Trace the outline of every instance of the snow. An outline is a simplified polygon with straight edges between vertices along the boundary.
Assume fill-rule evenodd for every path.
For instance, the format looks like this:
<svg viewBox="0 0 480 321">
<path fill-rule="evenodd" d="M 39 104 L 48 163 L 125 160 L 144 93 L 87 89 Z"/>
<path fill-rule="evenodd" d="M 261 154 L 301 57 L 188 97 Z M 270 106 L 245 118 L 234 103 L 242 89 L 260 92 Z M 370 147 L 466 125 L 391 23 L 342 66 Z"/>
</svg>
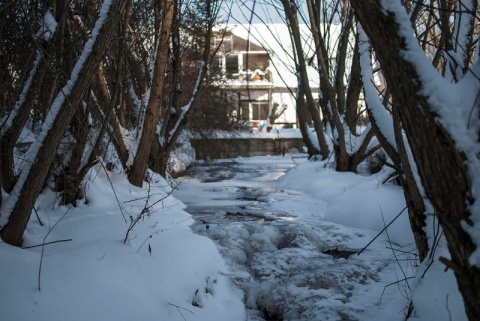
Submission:
<svg viewBox="0 0 480 321">
<path fill-rule="evenodd" d="M 409 292 L 407 283 L 389 284 L 413 275 L 416 269 L 413 256 L 394 252 L 401 258 L 395 262 L 390 247 L 411 251 L 412 236 L 405 213 L 385 232 L 360 255 L 355 254 L 347 259 L 330 255 L 325 250 L 362 248 L 406 206 L 399 186 L 382 184 L 385 173 L 370 176 L 335 172 L 323 162 L 309 162 L 302 154 L 288 157 L 272 156 L 225 160 L 199 165 L 197 176 L 178 179 L 175 193 L 163 178 L 153 174 L 142 189 L 129 184 L 125 174 L 107 172 L 99 163 L 90 171 L 84 182 L 84 198 L 73 207 L 58 206 L 58 195 L 47 187 L 37 201 L 35 209 L 45 226 L 40 225 L 36 215 L 32 215 L 24 239 L 24 247 L 62 240 L 57 243 L 22 249 L 0 243 L 0 280 L 1 320 L 116 320 L 219 320 L 263 320 L 260 311 L 254 309 L 258 304 L 272 312 L 282 312 L 285 320 L 402 320 L 411 294 L 415 304 L 414 321 L 447 320 L 466 321 L 452 271 L 445 272 L 442 264 L 435 261 L 423 278 L 419 277 L 427 265 L 422 265 L 416 279 L 409 282 L 411 288 L 418 284 L 413 294 Z M 251 219 L 246 215 L 244 222 L 225 217 L 211 222 L 208 229 L 194 210 L 205 206 L 221 211 L 243 207 L 260 215 Z M 156 204 L 135 225 L 126 244 L 122 242 L 132 219 L 151 204 Z M 441 242 L 435 255 L 447 255 L 445 244 Z M 234 168 L 234 172 L 217 167 L 226 162 Z M 40 291 L 38 278 L 40 265 Z"/>
<path fill-rule="evenodd" d="M 53 36 L 58 25 L 58 23 L 56 22 L 51 10 L 50 9 L 46 11 L 45 15 L 44 15 L 39 29 L 36 34 L 36 38 L 46 40 L 44 41 L 49 41 Z"/>
<path fill-rule="evenodd" d="M 370 46 L 368 38 L 360 24 L 357 24 L 357 28 L 359 36 L 359 46 L 361 70 L 361 74 L 364 87 L 365 98 L 367 106 L 375 120 L 376 123 L 381 133 L 392 147 L 396 149 L 397 145 L 396 144 L 393 126 L 392 118 L 385 109 L 379 98 L 378 91 L 374 81 L 371 64 L 372 64 L 370 53 Z"/>
<path fill-rule="evenodd" d="M 41 244 L 46 234 L 50 233 L 45 242 L 68 239 L 72 240 L 45 246 L 41 269 L 41 291 L 38 290 L 38 277 L 42 247 L 19 249 L 1 242 L 0 247 L 4 263 L 0 269 L 0 279 L 3 285 L 0 295 L 3 304 L 0 310 L 0 320 L 159 320 L 182 320 L 182 314 L 188 320 L 244 320 L 244 311 L 240 293 L 225 276 L 225 266 L 214 245 L 209 239 L 193 234 L 188 227 L 192 222 L 190 215 L 183 211 L 184 204 L 166 194 L 171 190 L 163 179 L 156 177 L 150 188 L 151 197 L 150 204 L 166 196 L 134 229 L 127 244 L 122 243 L 127 227 L 120 211 L 120 206 L 128 221 L 137 215 L 144 206 L 147 189 L 142 189 L 129 185 L 125 174 L 106 174 L 100 165 L 91 171 L 86 183 L 85 197 L 74 209 L 56 205 L 56 195 L 47 189 L 35 206 L 40 218 L 46 225 L 41 227 L 33 214 L 24 241 L 24 247 Z M 115 187 L 115 195 L 110 184 L 109 179 Z M 199 306 L 192 305 L 195 300 Z"/>
</svg>

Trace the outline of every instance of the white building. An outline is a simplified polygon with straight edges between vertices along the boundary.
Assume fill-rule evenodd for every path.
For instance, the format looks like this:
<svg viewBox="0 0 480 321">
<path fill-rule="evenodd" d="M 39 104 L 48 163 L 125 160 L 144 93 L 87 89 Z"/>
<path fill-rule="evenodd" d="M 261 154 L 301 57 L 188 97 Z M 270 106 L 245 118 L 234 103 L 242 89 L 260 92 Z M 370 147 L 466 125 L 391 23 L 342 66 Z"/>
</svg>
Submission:
<svg viewBox="0 0 480 321">
<path fill-rule="evenodd" d="M 222 78 L 221 87 L 237 104 L 230 115 L 239 120 L 249 121 L 254 128 L 272 125 L 268 115 L 279 114 L 281 115 L 273 121 L 273 126 L 291 128 L 297 126 L 295 99 L 297 84 L 296 69 L 290 33 L 286 24 L 248 24 L 244 25 L 227 25 L 226 32 L 215 38 L 215 43 L 219 49 L 217 53 L 217 67 Z M 307 25 L 301 25 L 301 31 L 303 36 L 304 52 L 309 58 L 314 54 L 314 43 Z M 319 89 L 318 73 L 314 66 L 309 66 L 310 85 L 314 93 Z"/>
</svg>

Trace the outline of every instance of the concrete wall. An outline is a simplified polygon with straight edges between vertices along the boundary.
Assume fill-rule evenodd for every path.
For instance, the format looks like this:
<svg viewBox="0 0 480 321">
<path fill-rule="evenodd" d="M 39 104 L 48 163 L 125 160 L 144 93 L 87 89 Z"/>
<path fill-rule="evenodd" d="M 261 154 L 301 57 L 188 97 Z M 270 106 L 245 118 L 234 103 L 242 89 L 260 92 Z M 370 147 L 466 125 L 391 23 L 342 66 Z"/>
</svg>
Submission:
<svg viewBox="0 0 480 321">
<path fill-rule="evenodd" d="M 299 138 L 280 139 L 266 138 L 250 138 L 248 139 L 235 138 L 231 139 L 192 139 L 191 143 L 196 153 L 196 160 L 232 158 L 241 156 L 242 157 L 261 156 L 272 155 L 281 155 L 290 152 L 303 152 L 303 141 Z"/>
</svg>

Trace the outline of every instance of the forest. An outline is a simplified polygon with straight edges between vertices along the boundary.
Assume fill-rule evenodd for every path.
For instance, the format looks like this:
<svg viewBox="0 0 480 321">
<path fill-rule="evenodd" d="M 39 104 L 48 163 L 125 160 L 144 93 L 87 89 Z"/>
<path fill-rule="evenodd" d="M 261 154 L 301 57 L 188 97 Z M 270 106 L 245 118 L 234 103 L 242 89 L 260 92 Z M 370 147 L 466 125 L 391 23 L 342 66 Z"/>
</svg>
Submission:
<svg viewBox="0 0 480 321">
<path fill-rule="evenodd" d="M 0 0 L 0 7 L 0 186 L 0 236 L 4 253 L 34 245 L 26 242 L 32 221 L 42 221 L 39 208 L 47 190 L 55 196 L 53 208 L 67 210 L 89 205 L 86 196 L 92 173 L 101 171 L 106 178 L 104 188 L 114 190 L 117 182 L 108 175 L 125 175 L 125 184 L 143 190 L 152 198 L 155 183 L 161 181 L 175 189 L 176 184 L 171 175 L 175 154 L 189 135 L 208 136 L 217 131 L 240 132 L 248 129 L 225 112 L 230 102 L 223 94 L 216 59 L 229 23 L 240 23 L 232 18 L 233 7 L 242 12 L 245 25 L 256 23 L 269 24 L 274 13 L 288 28 L 292 51 L 286 52 L 295 62 L 297 86 L 293 90 L 298 127 L 310 161 L 329 165 L 336 172 L 357 174 L 360 164 L 373 164 L 392 173 L 383 183 L 401 186 L 419 263 L 426 267 L 435 259 L 454 274 L 468 321 L 480 320 L 480 53 L 478 44 L 480 8 L 477 1 L 345 0 L 258 0 L 246 1 L 224 0 L 151 0 L 143 1 L 121 0 Z M 138 227 L 156 204 L 162 203 L 172 192 L 163 192 L 162 197 L 138 210 L 135 215 L 122 213 L 127 232 L 122 241 L 126 248 Z M 439 242 L 445 242 L 449 254 L 436 258 L 435 252 Z M 306 50 L 303 28 L 306 24 L 313 46 Z M 319 88 L 312 88 L 308 70 L 314 69 Z M 335 26 L 341 31 L 335 40 L 328 31 Z M 411 303 L 406 318 L 414 314 L 415 306 Z"/>
</svg>

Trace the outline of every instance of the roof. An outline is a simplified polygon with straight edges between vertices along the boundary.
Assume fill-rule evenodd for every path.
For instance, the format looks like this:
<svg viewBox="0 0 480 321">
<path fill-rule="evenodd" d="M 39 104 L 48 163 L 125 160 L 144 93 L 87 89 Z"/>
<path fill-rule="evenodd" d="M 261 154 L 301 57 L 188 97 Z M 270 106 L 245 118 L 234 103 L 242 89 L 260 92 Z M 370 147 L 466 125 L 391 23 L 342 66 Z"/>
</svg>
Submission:
<svg viewBox="0 0 480 321">
<path fill-rule="evenodd" d="M 272 70 L 275 87 L 283 87 L 296 88 L 297 84 L 296 69 L 294 59 L 294 52 L 288 27 L 286 24 L 230 24 L 226 26 L 228 31 L 239 38 L 248 39 L 253 43 L 262 47 L 269 52 L 273 67 Z M 315 45 L 309 27 L 304 24 L 299 26 L 302 35 L 303 49 L 307 59 L 313 56 Z M 331 52 L 333 57 L 335 47 L 334 40 L 336 43 L 341 27 L 334 24 L 328 31 L 331 45 Z M 309 66 L 307 71 L 309 76 L 311 87 L 315 88 L 319 87 L 318 73 L 315 66 Z"/>
</svg>

